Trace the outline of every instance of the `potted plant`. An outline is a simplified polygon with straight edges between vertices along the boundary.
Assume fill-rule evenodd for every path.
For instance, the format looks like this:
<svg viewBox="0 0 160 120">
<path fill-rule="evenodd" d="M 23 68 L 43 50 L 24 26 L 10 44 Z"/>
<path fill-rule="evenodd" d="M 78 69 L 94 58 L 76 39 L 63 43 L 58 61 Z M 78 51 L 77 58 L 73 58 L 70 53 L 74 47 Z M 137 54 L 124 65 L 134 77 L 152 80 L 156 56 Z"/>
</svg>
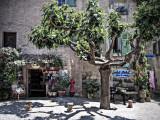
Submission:
<svg viewBox="0 0 160 120">
<path fill-rule="evenodd" d="M 147 94 L 145 93 L 149 92 L 148 87 L 148 76 L 147 72 L 145 68 L 146 65 L 147 67 L 146 63 L 140 64 L 137 60 L 136 64 L 136 68 L 137 72 L 136 70 L 136 75 L 135 86 L 136 84 L 139 88 L 139 92 L 140 102 L 144 103 L 146 98 L 146 97 Z"/>
<path fill-rule="evenodd" d="M 91 79 L 89 80 L 84 80 L 82 84 L 84 89 L 86 90 L 88 97 L 88 98 L 92 98 L 100 89 L 100 83 L 96 81 L 98 80 L 96 79 Z"/>
<path fill-rule="evenodd" d="M 69 87 L 69 77 L 66 73 L 64 76 L 59 76 L 58 84 L 57 88 L 58 86 L 58 93 L 59 97 L 63 97 L 65 94 L 65 89 Z"/>
<path fill-rule="evenodd" d="M 56 97 L 57 95 L 57 93 L 58 89 L 56 85 L 51 91 L 53 97 Z"/>
</svg>

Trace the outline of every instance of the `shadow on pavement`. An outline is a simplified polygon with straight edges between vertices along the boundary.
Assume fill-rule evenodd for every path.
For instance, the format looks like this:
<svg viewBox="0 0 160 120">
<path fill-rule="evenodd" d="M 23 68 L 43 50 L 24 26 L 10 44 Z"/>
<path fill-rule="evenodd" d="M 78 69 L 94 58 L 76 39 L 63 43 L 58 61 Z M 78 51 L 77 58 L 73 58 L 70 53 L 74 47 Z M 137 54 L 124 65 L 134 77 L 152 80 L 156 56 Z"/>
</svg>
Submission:
<svg viewBox="0 0 160 120">
<path fill-rule="evenodd" d="M 0 108 L 0 114 L 13 114 L 20 118 L 31 119 L 29 118 L 31 114 L 35 114 L 36 112 L 36 118 L 35 116 L 34 120 L 48 120 L 52 119 L 63 120 L 67 120 L 71 118 L 74 119 L 74 118 L 77 120 L 92 120 L 96 118 L 93 118 L 97 115 L 107 119 L 114 120 L 133 120 L 131 119 L 126 118 L 119 116 L 115 116 L 113 119 L 111 116 L 107 115 L 104 114 L 99 111 L 100 109 L 97 107 L 86 107 L 85 105 L 90 103 L 88 102 L 99 102 L 99 99 L 89 99 L 77 97 L 70 98 L 72 97 L 65 97 L 61 98 L 59 97 L 55 97 L 57 98 L 55 98 L 46 99 L 49 100 L 52 102 L 54 102 L 58 103 L 58 105 L 46 106 L 43 104 L 39 102 L 32 102 L 32 109 L 37 108 L 40 110 L 41 110 L 40 108 L 44 107 L 53 107 L 53 110 L 53 111 L 46 111 L 48 112 L 43 111 L 38 111 L 34 112 L 30 111 L 31 112 L 26 111 L 25 108 L 26 102 L 20 101 L 13 101 L 10 103 L 4 103 L 4 105 L 1 105 Z M 83 109 L 74 109 L 74 111 L 70 113 L 54 113 L 55 110 L 57 112 L 54 108 L 55 107 L 62 105 L 66 106 L 67 102 L 73 102 L 75 106 L 76 105 L 81 105 L 79 106 Z M 82 112 L 87 112 L 87 114 L 79 116 L 81 118 L 75 118 L 76 116 L 77 115 L 81 113 Z M 39 115 L 39 113 L 43 113 L 47 114 L 47 117 L 43 117 Z M 32 98 L 30 99 L 33 100 L 37 100 L 33 98 Z M 43 97 L 42 100 L 46 100 Z M 39 98 L 37 99 L 39 100 L 41 99 Z M 115 110 L 117 109 L 112 109 Z M 28 98 L 27 100 L 29 100 Z"/>
<path fill-rule="evenodd" d="M 25 104 L 27 103 L 23 102 L 12 102 L 11 104 L 7 104 L 7 103 L 1 106 L 0 107 L 0 114 L 14 114 L 19 117 L 21 118 L 25 118 L 29 116 L 29 113 L 23 108 L 25 108 Z"/>
</svg>

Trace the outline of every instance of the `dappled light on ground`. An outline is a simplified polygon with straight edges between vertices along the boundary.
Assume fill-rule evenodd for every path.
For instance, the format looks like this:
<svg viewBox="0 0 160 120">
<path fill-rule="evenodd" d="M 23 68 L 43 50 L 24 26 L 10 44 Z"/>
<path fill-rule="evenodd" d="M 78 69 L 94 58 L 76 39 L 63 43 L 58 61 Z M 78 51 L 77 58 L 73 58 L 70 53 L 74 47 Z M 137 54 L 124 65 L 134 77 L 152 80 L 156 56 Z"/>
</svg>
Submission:
<svg viewBox="0 0 160 120">
<path fill-rule="evenodd" d="M 67 97 L 59 98 L 61 97 L 57 97 L 55 98 L 29 98 L 25 100 L 21 100 L 17 101 L 18 100 L 9 101 L 5 101 L 0 103 L 0 118 L 5 120 L 8 116 L 9 117 L 16 120 L 28 119 L 33 120 L 31 119 L 38 120 L 52 119 L 63 120 L 93 120 L 97 119 L 102 120 L 100 119 L 107 120 L 129 120 L 147 118 L 148 120 L 147 116 L 144 116 L 145 112 L 149 113 L 153 113 L 150 109 L 151 105 L 153 107 L 153 112 L 157 117 L 157 113 L 160 116 L 157 111 L 159 111 L 160 109 L 159 107 L 160 103 L 159 101 L 153 101 L 149 103 L 138 103 L 138 102 L 133 104 L 133 108 L 127 108 L 127 105 L 123 105 L 122 101 L 118 104 L 111 103 L 111 110 L 107 110 L 99 109 L 100 102 L 99 104 L 99 99 L 89 99 L 77 97 Z M 73 110 L 72 112 L 67 112 L 67 104 L 68 102 L 72 102 L 74 103 Z M 32 102 L 32 110 L 30 111 L 26 111 L 25 107 L 27 102 Z M 156 111 L 154 111 L 155 108 Z M 151 115 L 150 118 L 152 118 Z"/>
</svg>

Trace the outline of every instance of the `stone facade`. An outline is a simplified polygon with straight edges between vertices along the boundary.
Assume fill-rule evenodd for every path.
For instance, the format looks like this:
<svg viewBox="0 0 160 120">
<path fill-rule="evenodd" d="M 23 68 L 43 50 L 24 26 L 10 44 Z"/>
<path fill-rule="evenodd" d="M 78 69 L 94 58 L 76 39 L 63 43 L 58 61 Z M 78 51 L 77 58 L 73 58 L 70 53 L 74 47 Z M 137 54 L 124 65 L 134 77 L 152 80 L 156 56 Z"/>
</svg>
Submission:
<svg viewBox="0 0 160 120">
<path fill-rule="evenodd" d="M 148 70 L 153 71 L 154 71 L 155 79 L 155 86 L 157 90 L 160 90 L 160 75 L 159 77 L 160 69 L 160 41 L 159 43 L 160 39 L 156 37 L 155 37 L 154 41 L 147 43 L 145 47 L 145 52 L 147 53 L 151 53 L 155 54 L 155 57 L 151 58 L 148 58 L 147 61 L 149 65 L 148 66 Z"/>
<path fill-rule="evenodd" d="M 32 26 L 40 24 L 40 21 L 42 12 L 40 11 L 44 2 L 48 2 L 51 0 L 0 0 L 0 48 L 3 47 L 4 43 L 4 32 L 16 32 L 16 48 L 21 48 L 21 49 L 24 54 L 53 54 L 61 56 L 63 60 L 64 65 L 64 69 L 66 69 L 69 71 L 69 75 L 71 78 L 72 76 L 75 81 L 75 91 L 80 97 L 82 94 L 82 75 L 86 73 L 87 72 L 91 72 L 93 78 L 100 78 L 98 67 L 93 66 L 86 62 L 79 60 L 76 55 L 69 47 L 65 46 L 60 46 L 56 49 L 49 50 L 45 49 L 38 49 L 32 44 L 28 42 L 27 34 L 30 32 Z M 110 0 L 110 2 L 106 0 L 99 0 L 99 4 L 101 8 L 103 8 L 104 12 L 107 14 L 109 13 L 111 8 L 114 8 L 114 5 L 123 5 L 127 7 L 128 9 L 128 15 L 122 15 L 122 21 L 128 22 L 132 22 L 133 21 L 131 15 L 132 17 L 133 12 L 136 8 L 136 4 L 131 0 Z M 85 11 L 85 5 L 87 2 L 87 0 L 77 0 L 77 6 L 72 8 L 75 8 L 76 11 Z M 23 70 L 24 78 L 27 84 L 27 76 L 28 72 L 27 71 L 29 68 L 25 67 Z M 109 48 L 109 44 L 110 44 L 107 39 L 106 43 L 103 47 L 103 51 L 105 52 Z"/>
</svg>

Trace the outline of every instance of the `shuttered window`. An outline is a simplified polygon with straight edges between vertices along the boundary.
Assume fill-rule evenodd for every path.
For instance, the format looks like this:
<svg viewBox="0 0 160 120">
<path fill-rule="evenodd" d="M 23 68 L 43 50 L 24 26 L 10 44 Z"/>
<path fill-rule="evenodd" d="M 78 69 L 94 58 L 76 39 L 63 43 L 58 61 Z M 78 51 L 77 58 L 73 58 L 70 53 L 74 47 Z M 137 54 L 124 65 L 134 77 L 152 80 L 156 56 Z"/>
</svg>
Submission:
<svg viewBox="0 0 160 120">
<path fill-rule="evenodd" d="M 58 6 L 62 6 L 63 4 L 67 4 L 71 7 L 76 7 L 76 0 L 58 0 Z"/>
<path fill-rule="evenodd" d="M 127 44 L 127 40 L 129 36 L 129 33 L 128 32 L 124 32 L 121 34 L 122 44 L 122 56 L 125 56 L 130 50 L 130 46 L 131 45 Z"/>
<path fill-rule="evenodd" d="M 76 0 L 67 0 L 66 3 L 67 4 L 72 7 L 76 7 Z"/>
</svg>

